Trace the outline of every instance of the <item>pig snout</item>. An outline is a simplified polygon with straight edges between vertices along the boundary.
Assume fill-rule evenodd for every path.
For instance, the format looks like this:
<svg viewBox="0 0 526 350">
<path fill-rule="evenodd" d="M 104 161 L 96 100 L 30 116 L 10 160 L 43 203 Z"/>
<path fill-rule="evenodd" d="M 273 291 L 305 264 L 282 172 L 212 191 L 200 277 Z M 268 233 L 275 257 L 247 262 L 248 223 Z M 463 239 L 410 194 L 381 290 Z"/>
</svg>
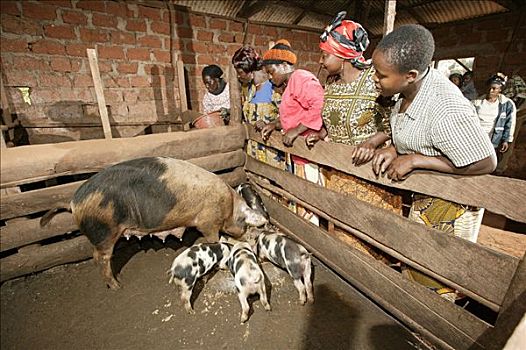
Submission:
<svg viewBox="0 0 526 350">
<path fill-rule="evenodd" d="M 173 282 L 180 287 L 181 293 L 181 301 L 188 313 L 194 313 L 191 303 L 191 298 L 192 292 L 197 280 L 206 274 L 218 264 L 224 263 L 229 255 L 230 249 L 229 245 L 222 243 L 209 244 L 207 243 L 201 243 L 193 246 L 187 249 L 175 258 L 169 271 L 171 275 L 169 283 Z"/>
<path fill-rule="evenodd" d="M 257 262 L 256 257 L 251 249 L 249 244 L 245 242 L 241 242 L 233 245 L 227 264 L 234 276 L 235 284 L 238 291 L 238 297 L 242 308 L 241 319 L 241 323 L 247 322 L 249 315 L 250 307 L 247 300 L 248 296 L 255 294 L 259 294 L 261 302 L 266 311 L 270 311 L 271 307 L 268 301 L 265 284 L 265 278 L 263 273 Z"/>
<path fill-rule="evenodd" d="M 307 300 L 310 304 L 314 302 L 313 288 L 311 278 L 312 266 L 310 253 L 301 245 L 293 241 L 282 234 L 278 233 L 261 233 L 258 238 L 257 250 L 260 258 L 265 259 L 286 270 L 293 279 L 295 287 L 298 290 L 300 303 L 304 305 Z"/>
<path fill-rule="evenodd" d="M 257 192 L 250 183 L 243 183 L 236 188 L 236 192 L 238 192 L 246 202 L 248 206 L 259 214 L 263 216 L 268 220 L 269 219 L 269 215 L 265 207 L 261 198 Z"/>
</svg>

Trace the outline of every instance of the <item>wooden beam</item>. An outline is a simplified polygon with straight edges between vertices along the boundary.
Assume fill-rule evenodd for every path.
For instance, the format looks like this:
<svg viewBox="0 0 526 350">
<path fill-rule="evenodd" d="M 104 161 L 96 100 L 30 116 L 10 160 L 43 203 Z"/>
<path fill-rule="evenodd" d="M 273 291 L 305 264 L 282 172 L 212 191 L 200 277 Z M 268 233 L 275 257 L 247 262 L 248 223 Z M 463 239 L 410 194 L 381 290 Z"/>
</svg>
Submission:
<svg viewBox="0 0 526 350">
<path fill-rule="evenodd" d="M 523 0 L 518 0 L 520 1 L 516 2 L 512 0 L 493 0 L 493 2 L 494 2 L 501 6 L 510 11 L 518 11 L 520 8 L 525 6 L 525 4 Z"/>
<path fill-rule="evenodd" d="M 0 206 L 0 218 L 2 220 L 26 215 L 51 209 L 53 207 L 67 206 L 77 188 L 85 181 L 76 182 L 19 193 L 6 196 L 2 195 Z M 245 154 L 243 150 L 239 149 L 231 152 L 210 155 L 198 158 L 188 159 L 188 162 L 192 163 L 205 169 L 212 172 L 230 169 L 243 166 L 245 162 Z M 102 165 L 98 170 L 101 170 L 109 165 Z"/>
<path fill-rule="evenodd" d="M 311 8 L 314 4 L 316 0 L 310 0 L 306 5 L 306 9 L 302 9 L 304 10 L 299 14 L 293 22 L 294 25 L 300 24 L 298 23 L 307 15 L 310 10 L 311 12 Z M 314 12 L 316 12 L 315 10 Z"/>
<path fill-rule="evenodd" d="M 396 0 L 385 0 L 384 24 L 383 27 L 383 35 L 385 36 L 391 32 L 393 31 L 395 21 L 396 11 Z"/>
<path fill-rule="evenodd" d="M 87 53 L 90 67 L 95 89 L 98 106 L 103 128 L 105 139 L 112 139 L 111 129 L 104 95 L 103 90 L 103 86 L 99 71 L 97 54 L 95 49 L 87 49 Z"/>
<path fill-rule="evenodd" d="M 269 213 L 272 221 L 294 239 L 300 242 L 319 259 L 330 267 L 346 280 L 391 313 L 418 332 L 430 332 L 438 343 L 440 349 L 483 349 L 476 341 L 490 326 L 464 310 L 442 299 L 435 293 L 424 287 L 404 278 L 397 272 L 379 261 L 355 249 L 339 237 L 329 236 L 327 232 L 305 221 L 280 204 L 266 196 L 262 195 L 263 202 Z"/>
<path fill-rule="evenodd" d="M 230 123 L 235 124 L 240 124 L 242 120 L 241 99 L 241 89 L 237 75 L 236 71 L 232 65 L 228 65 L 227 72 L 229 88 L 230 96 Z"/>
<path fill-rule="evenodd" d="M 181 112 L 184 112 L 188 110 L 187 96 L 186 89 L 186 83 L 185 76 L 184 65 L 183 61 L 179 60 L 176 62 L 177 72 L 178 85 L 180 101 L 180 106 Z"/>
<path fill-rule="evenodd" d="M 245 128 L 241 125 L 228 126 L 182 132 L 145 135 L 132 138 L 121 138 L 109 140 L 87 140 L 61 143 L 60 145 L 50 144 L 23 146 L 7 149 L 0 154 L 1 188 L 10 187 L 21 184 L 38 181 L 57 176 L 98 171 L 108 166 L 125 160 L 148 156 L 165 156 L 183 159 L 197 158 L 216 153 L 223 153 L 241 149 L 245 142 Z"/>
<path fill-rule="evenodd" d="M 520 222 L 526 222 L 526 207 L 522 204 L 526 195 L 526 181 L 515 179 L 488 175 L 478 176 L 458 176 L 428 171 L 416 171 L 405 180 L 400 182 L 393 182 L 383 177 L 376 177 L 369 163 L 358 167 L 351 164 L 349 156 L 354 148 L 351 146 L 320 141 L 310 149 L 306 147 L 304 137 L 298 137 L 292 147 L 284 147 L 280 133 L 273 133 L 267 142 L 263 142 L 260 134 L 256 132 L 252 126 L 247 126 L 249 138 L 260 143 L 266 144 L 276 149 L 302 157 L 321 165 L 328 166 L 371 182 L 387 186 L 426 194 L 463 204 L 486 208 L 486 210 L 499 214 Z"/>
<path fill-rule="evenodd" d="M 411 221 L 390 211 L 378 208 L 355 197 L 334 192 L 251 158 L 247 157 L 246 169 L 270 180 L 298 198 L 344 223 L 368 235 L 375 240 L 405 256 L 420 265 L 480 296 L 485 305 L 494 309 L 501 304 L 518 262 L 518 259 L 428 227 L 422 224 Z"/>
<path fill-rule="evenodd" d="M 244 18 L 248 19 L 249 18 L 255 15 L 260 12 L 268 6 L 272 6 L 277 1 L 263 1 L 245 0 L 244 4 L 236 14 L 235 17 Z"/>
</svg>

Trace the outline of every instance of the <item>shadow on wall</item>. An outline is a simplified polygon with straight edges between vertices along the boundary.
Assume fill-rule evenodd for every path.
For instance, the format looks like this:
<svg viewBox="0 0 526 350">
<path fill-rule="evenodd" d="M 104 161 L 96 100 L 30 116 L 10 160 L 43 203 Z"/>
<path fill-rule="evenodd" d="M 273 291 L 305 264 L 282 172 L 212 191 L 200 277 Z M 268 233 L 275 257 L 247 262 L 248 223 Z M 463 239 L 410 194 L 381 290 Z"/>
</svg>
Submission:
<svg viewBox="0 0 526 350">
<path fill-rule="evenodd" d="M 178 58 L 179 60 L 183 61 L 184 65 L 185 86 L 186 90 L 187 104 L 189 110 L 193 109 L 191 94 L 191 87 L 197 88 L 199 83 L 198 78 L 195 74 L 189 74 L 187 70 L 191 69 L 195 72 L 197 68 L 196 54 L 193 43 L 194 32 L 190 20 L 190 15 L 187 7 L 176 6 L 174 16 L 170 16 L 170 18 L 176 17 L 175 22 L 171 21 L 172 28 L 175 27 L 175 30 L 171 30 L 171 35 L 175 34 L 176 37 L 171 39 L 173 44 L 178 39 L 180 48 Z M 189 27 L 187 28 L 181 25 L 181 23 L 186 23 Z M 195 106 L 196 110 L 199 106 Z"/>
<path fill-rule="evenodd" d="M 176 99 L 174 92 L 175 85 L 174 84 L 174 80 L 176 76 L 173 67 L 154 65 L 151 69 L 150 73 L 152 77 L 152 88 L 156 110 L 157 120 L 162 121 L 174 121 L 178 119 L 181 110 L 177 108 L 175 103 Z M 163 84 L 161 76 L 164 76 L 165 90 L 165 96 L 163 99 Z M 166 102 L 166 114 L 165 111 L 165 100 Z"/>
</svg>

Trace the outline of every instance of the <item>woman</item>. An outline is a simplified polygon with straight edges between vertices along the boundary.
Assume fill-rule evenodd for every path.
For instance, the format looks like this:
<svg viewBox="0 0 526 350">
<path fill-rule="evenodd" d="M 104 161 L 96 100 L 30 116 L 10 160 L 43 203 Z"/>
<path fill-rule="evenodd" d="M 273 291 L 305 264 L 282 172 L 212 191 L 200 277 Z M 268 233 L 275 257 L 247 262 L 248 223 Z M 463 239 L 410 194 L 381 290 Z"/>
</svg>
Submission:
<svg viewBox="0 0 526 350">
<path fill-rule="evenodd" d="M 242 105 L 243 119 L 248 123 L 254 126 L 256 130 L 260 130 L 264 127 L 266 123 L 274 122 L 278 119 L 279 111 L 280 95 L 273 90 L 272 85 L 262 67 L 262 60 L 253 48 L 247 46 L 237 50 L 232 58 L 232 63 L 236 71 L 242 87 Z M 285 153 L 273 149 L 248 139 L 247 148 L 247 154 L 263 162 L 274 166 L 284 170 L 286 169 Z"/>
<path fill-rule="evenodd" d="M 478 93 L 475 87 L 473 79 L 473 73 L 472 71 L 468 71 L 463 75 L 462 80 L 462 82 L 461 91 L 465 97 L 466 98 L 471 101 L 472 100 L 478 97 Z"/>
<path fill-rule="evenodd" d="M 374 81 L 383 96 L 400 95 L 391 113 L 392 146 L 376 151 L 372 162 L 373 170 L 377 175 L 384 173 L 391 179 L 397 181 L 404 180 L 414 169 L 427 169 L 446 173 L 466 175 L 487 174 L 492 172 L 496 165 L 495 151 L 489 139 L 480 126 L 474 110 L 469 101 L 465 99 L 459 90 L 451 88 L 451 83 L 438 71 L 429 67 L 434 53 L 434 40 L 431 33 L 421 25 L 403 25 L 381 39 L 373 54 L 373 64 L 376 70 Z M 481 211 L 473 208 L 432 197 L 415 195 L 410 212 L 410 219 L 475 242 L 477 237 L 481 219 Z M 436 281 L 414 270 L 408 270 L 410 277 L 435 290 L 449 300 L 456 298 L 455 292 Z"/>
<path fill-rule="evenodd" d="M 453 73 L 449 75 L 449 80 L 456 86 L 460 89 L 462 86 L 463 82 L 463 78 L 461 74 L 459 73 Z"/>
<path fill-rule="evenodd" d="M 515 129 L 516 119 L 516 107 L 513 101 L 505 96 L 501 93 L 507 81 L 507 77 L 501 73 L 497 73 L 490 78 L 487 83 L 488 87 L 488 91 L 486 95 L 479 99 L 473 100 L 472 102 L 477 112 L 482 128 L 489 136 L 496 151 L 500 153 L 505 153 L 509 148 L 509 144 L 513 141 L 513 137 Z"/>
<path fill-rule="evenodd" d="M 328 72 L 330 80 L 335 81 L 326 87 L 322 114 L 324 127 L 319 133 L 313 133 L 306 138 L 307 145 L 311 147 L 319 140 L 327 137 L 329 142 L 339 143 L 356 146 L 350 156 L 353 162 L 358 165 L 370 161 L 374 154 L 375 149 L 384 144 L 390 137 L 389 121 L 385 109 L 376 102 L 379 95 L 373 82 L 374 68 L 363 58 L 363 52 L 367 49 L 369 42 L 367 33 L 360 24 L 347 20 L 341 20 L 346 16 L 346 12 L 340 12 L 337 16 L 321 35 L 320 48 L 322 52 L 320 63 Z M 326 187 L 332 190 L 353 195 L 359 199 L 400 214 L 402 206 L 401 197 L 394 195 L 384 188 L 369 183 L 356 177 L 333 170 L 323 170 L 326 182 Z"/>
<path fill-rule="evenodd" d="M 219 113 L 225 122 L 228 124 L 230 112 L 230 99 L 229 86 L 222 77 L 223 72 L 219 66 L 215 65 L 208 65 L 202 71 L 202 79 L 207 91 L 207 92 L 203 98 L 202 112 L 206 114 L 215 113 Z"/>
<path fill-rule="evenodd" d="M 279 120 L 267 123 L 261 130 L 262 136 L 265 141 L 275 129 L 281 129 L 283 134 L 283 143 L 290 147 L 298 136 L 306 136 L 310 133 L 319 131 L 322 126 L 321 112 L 323 105 L 323 89 L 317 78 L 310 72 L 300 69 L 294 70 L 297 59 L 296 55 L 292 52 L 290 44 L 287 40 L 277 40 L 277 43 L 263 55 L 263 64 L 275 90 L 282 93 L 282 98 L 279 110 Z M 317 164 L 311 164 L 305 159 L 292 155 L 293 170 L 295 174 L 312 182 L 323 183 Z M 312 223 L 318 224 L 318 218 L 312 214 Z M 303 214 L 303 210 L 299 208 L 298 213 Z"/>
</svg>

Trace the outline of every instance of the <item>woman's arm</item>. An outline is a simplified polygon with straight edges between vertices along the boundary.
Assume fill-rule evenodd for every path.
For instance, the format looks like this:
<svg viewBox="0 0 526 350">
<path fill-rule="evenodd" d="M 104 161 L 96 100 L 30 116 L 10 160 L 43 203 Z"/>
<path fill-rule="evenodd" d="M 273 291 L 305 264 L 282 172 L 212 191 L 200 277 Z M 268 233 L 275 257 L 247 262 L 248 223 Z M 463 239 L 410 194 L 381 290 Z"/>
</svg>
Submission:
<svg viewBox="0 0 526 350">
<path fill-rule="evenodd" d="M 400 155 L 392 161 L 386 171 L 388 178 L 395 180 L 404 180 L 410 172 L 416 169 L 421 169 L 432 170 L 445 173 L 464 175 L 477 175 L 488 174 L 494 171 L 497 164 L 497 160 L 495 154 L 466 166 L 458 168 L 448 159 L 442 156 L 433 157 L 420 154 L 411 154 L 409 155 Z"/>
<path fill-rule="evenodd" d="M 275 130 L 279 130 L 282 128 L 281 125 L 279 118 L 275 121 L 267 124 L 261 129 L 261 135 L 264 141 L 268 140 L 268 139 L 273 131 Z"/>
<path fill-rule="evenodd" d="M 386 133 L 382 131 L 375 134 L 362 143 L 356 146 L 353 150 L 351 154 L 352 162 L 356 165 L 360 165 L 368 162 L 372 159 L 375 154 L 375 150 L 391 138 Z"/>
<path fill-rule="evenodd" d="M 317 132 L 313 132 L 308 135 L 305 139 L 306 144 L 309 148 L 314 146 L 314 144 L 321 140 L 325 139 L 327 137 L 328 133 L 324 125 L 321 130 Z"/>
<path fill-rule="evenodd" d="M 300 123 L 297 127 L 294 128 L 287 131 L 283 136 L 283 144 L 288 147 L 292 146 L 295 139 L 304 132 L 308 130 L 313 130 Z"/>
</svg>

